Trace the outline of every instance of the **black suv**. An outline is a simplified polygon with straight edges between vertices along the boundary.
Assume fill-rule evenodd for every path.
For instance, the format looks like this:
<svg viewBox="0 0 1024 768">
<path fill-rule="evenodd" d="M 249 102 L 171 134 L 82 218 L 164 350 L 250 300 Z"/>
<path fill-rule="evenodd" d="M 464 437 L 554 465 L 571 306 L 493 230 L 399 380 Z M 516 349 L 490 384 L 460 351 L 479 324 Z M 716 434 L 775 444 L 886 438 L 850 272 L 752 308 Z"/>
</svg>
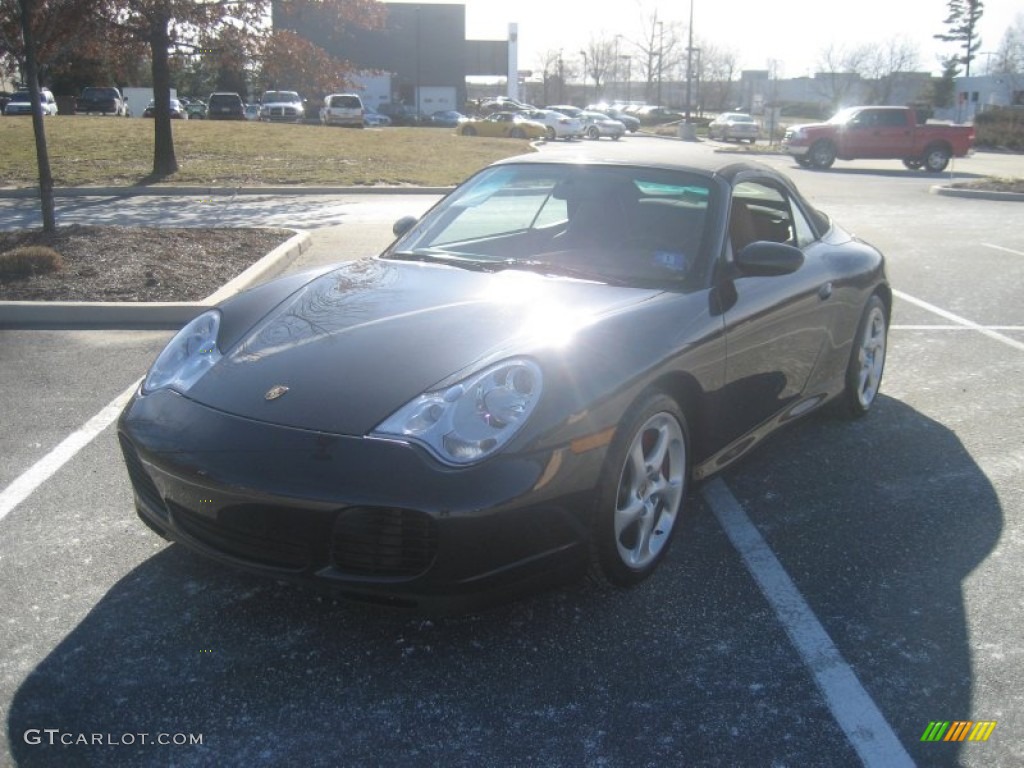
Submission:
<svg viewBox="0 0 1024 768">
<path fill-rule="evenodd" d="M 206 118 L 210 120 L 245 120 L 244 104 L 238 93 L 232 92 L 216 92 L 211 94 L 208 100 Z"/>
</svg>

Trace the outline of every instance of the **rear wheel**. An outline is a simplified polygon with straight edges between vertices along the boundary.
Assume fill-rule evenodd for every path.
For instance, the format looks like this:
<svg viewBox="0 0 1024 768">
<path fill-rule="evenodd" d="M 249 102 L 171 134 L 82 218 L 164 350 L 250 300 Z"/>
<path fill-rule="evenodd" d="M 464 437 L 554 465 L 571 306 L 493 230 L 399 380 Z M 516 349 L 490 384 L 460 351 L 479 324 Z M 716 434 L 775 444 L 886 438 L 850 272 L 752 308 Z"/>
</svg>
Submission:
<svg viewBox="0 0 1024 768">
<path fill-rule="evenodd" d="M 887 315 L 885 305 L 877 295 L 873 295 L 867 303 L 860 321 L 846 372 L 845 387 L 842 397 L 842 406 L 846 415 L 854 418 L 863 416 L 869 411 L 878 394 L 884 369 L 887 345 Z"/>
<path fill-rule="evenodd" d="M 835 148 L 830 142 L 822 140 L 815 143 L 810 149 L 808 156 L 811 165 L 816 168 L 822 169 L 826 169 L 832 166 L 836 158 L 836 152 Z"/>
<path fill-rule="evenodd" d="M 926 148 L 923 158 L 923 165 L 925 170 L 930 173 L 940 173 L 946 168 L 949 162 L 951 155 L 950 151 L 945 147 L 940 145 L 933 145 Z"/>
<path fill-rule="evenodd" d="M 552 126 L 548 126 L 546 130 L 546 134 L 547 140 L 551 141 L 555 141 L 557 139 L 555 130 Z"/>
<path fill-rule="evenodd" d="M 475 128 L 471 126 L 465 126 L 462 130 L 462 135 L 467 136 L 474 136 L 478 134 Z"/>
<path fill-rule="evenodd" d="M 586 135 L 589 139 L 594 140 L 599 139 L 600 135 L 599 129 L 592 125 L 587 131 Z"/>
<path fill-rule="evenodd" d="M 662 392 L 654 392 L 635 403 L 624 416 L 609 451 L 599 487 L 591 550 L 591 575 L 596 581 L 624 587 L 635 585 L 651 575 L 666 554 L 684 505 L 688 488 L 689 465 L 687 428 L 684 416 L 676 401 Z"/>
<path fill-rule="evenodd" d="M 518 127 L 514 127 L 510 132 L 510 137 L 518 139 L 523 139 L 527 137 L 523 129 Z"/>
<path fill-rule="evenodd" d="M 922 161 L 917 158 L 904 158 L 902 162 L 905 166 L 907 168 L 911 170 L 919 170 L 922 166 Z"/>
</svg>

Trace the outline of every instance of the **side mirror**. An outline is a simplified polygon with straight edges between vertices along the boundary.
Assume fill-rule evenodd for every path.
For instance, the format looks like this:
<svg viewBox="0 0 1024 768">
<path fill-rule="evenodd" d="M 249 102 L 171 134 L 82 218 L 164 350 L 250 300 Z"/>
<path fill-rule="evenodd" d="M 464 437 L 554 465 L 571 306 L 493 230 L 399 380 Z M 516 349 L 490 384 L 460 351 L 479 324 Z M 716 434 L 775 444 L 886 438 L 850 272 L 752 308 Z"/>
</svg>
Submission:
<svg viewBox="0 0 1024 768">
<path fill-rule="evenodd" d="M 790 274 L 798 270 L 804 264 L 804 256 L 801 250 L 789 244 L 766 241 L 756 241 L 744 247 L 735 257 L 735 262 L 741 273 L 746 276 L 769 276 Z"/>
<path fill-rule="evenodd" d="M 417 217 L 409 215 L 401 218 L 394 223 L 392 229 L 393 233 L 396 237 L 400 237 L 410 230 L 418 221 Z"/>
</svg>

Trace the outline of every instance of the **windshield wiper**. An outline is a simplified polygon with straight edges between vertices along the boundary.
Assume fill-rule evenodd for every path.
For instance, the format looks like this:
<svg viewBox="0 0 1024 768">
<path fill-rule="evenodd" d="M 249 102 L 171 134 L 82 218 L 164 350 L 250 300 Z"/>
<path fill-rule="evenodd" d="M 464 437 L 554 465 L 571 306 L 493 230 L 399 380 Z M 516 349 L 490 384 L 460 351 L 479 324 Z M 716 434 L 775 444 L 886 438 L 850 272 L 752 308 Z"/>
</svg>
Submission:
<svg viewBox="0 0 1024 768">
<path fill-rule="evenodd" d="M 479 260 L 448 253 L 440 254 L 422 251 L 397 251 L 386 254 L 382 257 L 389 260 L 410 261 L 443 264 L 475 271 L 493 271 L 494 262 Z"/>
<path fill-rule="evenodd" d="M 526 260 L 511 259 L 494 264 L 495 269 L 524 269 L 545 274 L 565 276 L 590 281 L 605 283 L 613 285 L 628 285 L 627 281 L 610 275 L 605 272 L 600 272 L 567 265 L 561 263 L 538 260 Z"/>
</svg>

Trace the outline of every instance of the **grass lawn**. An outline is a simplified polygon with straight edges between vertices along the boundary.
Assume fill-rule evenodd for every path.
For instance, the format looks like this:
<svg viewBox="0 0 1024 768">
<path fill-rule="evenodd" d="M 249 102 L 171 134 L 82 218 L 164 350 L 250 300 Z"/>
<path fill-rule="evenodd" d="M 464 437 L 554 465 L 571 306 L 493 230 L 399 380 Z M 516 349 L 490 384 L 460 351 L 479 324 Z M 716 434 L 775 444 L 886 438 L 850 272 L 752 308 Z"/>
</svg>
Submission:
<svg viewBox="0 0 1024 768">
<path fill-rule="evenodd" d="M 330 185 L 454 185 L 482 167 L 498 159 L 531 151 L 526 140 L 463 137 L 446 128 L 392 128 L 360 130 L 321 126 L 232 121 L 171 121 L 179 172 L 158 183 L 221 186 L 299 184 Z M 154 122 L 146 119 L 126 119 L 83 115 L 46 117 L 45 128 L 52 175 L 56 186 L 129 185 L 151 182 Z M 39 184 L 31 119 L 0 117 L 0 187 L 25 187 Z"/>
</svg>

